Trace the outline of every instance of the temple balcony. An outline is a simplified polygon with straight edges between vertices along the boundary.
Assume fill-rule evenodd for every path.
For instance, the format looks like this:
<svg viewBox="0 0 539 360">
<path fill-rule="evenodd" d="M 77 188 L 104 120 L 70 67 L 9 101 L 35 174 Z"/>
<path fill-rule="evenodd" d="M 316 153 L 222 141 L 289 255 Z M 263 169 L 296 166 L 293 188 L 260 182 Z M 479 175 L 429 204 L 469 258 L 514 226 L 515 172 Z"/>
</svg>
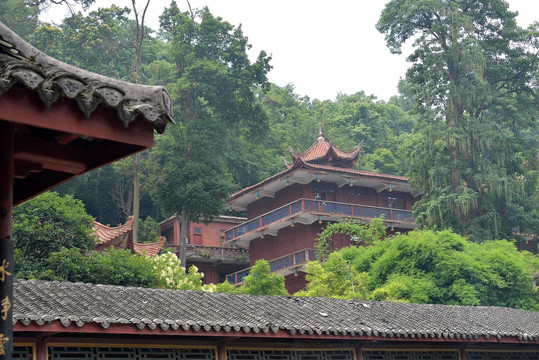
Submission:
<svg viewBox="0 0 539 360">
<path fill-rule="evenodd" d="M 223 247 L 217 246 L 208 246 L 192 244 L 187 244 L 186 249 L 186 260 L 195 260 L 198 262 L 234 264 L 249 264 L 249 251 L 246 249 L 241 249 L 236 247 L 224 246 Z M 175 252 L 179 253 L 179 246 L 174 246 L 168 245 L 167 248 L 173 248 Z"/>
<path fill-rule="evenodd" d="M 414 229 L 417 225 L 412 216 L 412 211 L 388 208 L 311 199 L 300 199 L 233 227 L 225 232 L 225 241 L 229 244 L 247 248 L 251 240 L 268 235 L 277 236 L 280 229 L 297 224 L 309 225 L 315 222 L 329 221 L 333 222 L 346 218 L 357 219 L 367 222 L 376 217 L 384 216 L 384 222 L 389 228 Z"/>
<path fill-rule="evenodd" d="M 268 261 L 272 273 L 276 273 L 285 276 L 292 274 L 296 274 L 300 271 L 305 271 L 305 267 L 308 262 L 316 260 L 316 249 L 304 249 L 299 251 Z M 250 273 L 251 267 L 228 275 L 226 277 L 228 282 L 234 285 L 241 285 L 244 278 Z"/>
</svg>

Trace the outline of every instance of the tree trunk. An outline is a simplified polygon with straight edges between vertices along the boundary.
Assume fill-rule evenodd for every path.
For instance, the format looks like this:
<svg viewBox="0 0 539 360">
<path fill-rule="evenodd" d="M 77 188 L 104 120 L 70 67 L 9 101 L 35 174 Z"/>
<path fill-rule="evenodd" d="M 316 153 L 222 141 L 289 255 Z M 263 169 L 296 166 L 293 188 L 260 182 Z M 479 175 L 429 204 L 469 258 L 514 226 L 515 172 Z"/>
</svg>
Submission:
<svg viewBox="0 0 539 360">
<path fill-rule="evenodd" d="M 144 25 L 145 15 L 151 0 L 147 0 L 142 14 L 140 18 L 136 5 L 136 0 L 132 0 L 132 6 L 135 16 L 136 29 L 135 52 L 136 74 L 136 83 L 142 83 L 143 78 L 142 69 L 141 50 L 145 33 Z M 134 158 L 133 171 L 134 169 L 133 190 L 133 215 L 134 219 L 133 230 L 133 241 L 138 241 L 139 216 L 140 212 L 140 180 L 139 173 L 141 170 L 141 157 L 140 153 L 136 153 Z"/>
<path fill-rule="evenodd" d="M 189 226 L 188 215 L 189 213 L 187 209 L 183 209 L 180 216 L 180 247 L 179 251 L 180 255 L 180 264 L 182 267 L 186 267 L 186 252 L 188 228 Z"/>
<path fill-rule="evenodd" d="M 133 230 L 133 241 L 138 241 L 139 216 L 140 210 L 140 179 L 139 175 L 140 169 L 141 154 L 137 153 L 134 157 L 133 168 L 133 215 L 134 219 Z"/>
</svg>

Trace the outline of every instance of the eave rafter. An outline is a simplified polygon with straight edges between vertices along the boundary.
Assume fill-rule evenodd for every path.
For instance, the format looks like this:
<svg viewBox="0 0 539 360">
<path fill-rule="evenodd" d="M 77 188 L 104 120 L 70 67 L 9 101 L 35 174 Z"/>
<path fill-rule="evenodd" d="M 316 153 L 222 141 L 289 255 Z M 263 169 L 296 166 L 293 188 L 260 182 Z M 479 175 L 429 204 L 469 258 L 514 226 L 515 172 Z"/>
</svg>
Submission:
<svg viewBox="0 0 539 360">
<path fill-rule="evenodd" d="M 79 174 L 83 172 L 87 169 L 88 156 L 87 152 L 80 148 L 72 145 L 63 145 L 53 140 L 49 140 L 26 135 L 18 134 L 16 137 L 16 144 L 14 156 L 16 171 L 20 171 L 14 175 L 18 178 L 27 176 L 30 172 L 36 172 L 44 169 L 72 174 Z"/>
<path fill-rule="evenodd" d="M 259 191 L 260 196 L 268 197 L 273 198 L 274 198 L 275 194 L 275 191 L 264 190 L 264 189 Z"/>
</svg>

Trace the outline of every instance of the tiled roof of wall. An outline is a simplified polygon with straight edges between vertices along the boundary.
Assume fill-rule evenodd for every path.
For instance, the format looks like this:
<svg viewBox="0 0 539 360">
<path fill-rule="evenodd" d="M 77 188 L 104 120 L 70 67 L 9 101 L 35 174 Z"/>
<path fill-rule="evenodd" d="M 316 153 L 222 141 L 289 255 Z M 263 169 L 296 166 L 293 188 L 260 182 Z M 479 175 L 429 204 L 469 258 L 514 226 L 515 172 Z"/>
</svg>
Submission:
<svg viewBox="0 0 539 360">
<path fill-rule="evenodd" d="M 74 324 L 79 327 L 92 322 L 106 329 L 113 324 L 168 331 L 181 329 L 204 333 L 208 331 L 254 333 L 277 333 L 281 330 L 290 335 L 305 334 L 329 336 L 350 336 L 359 338 L 367 336 L 384 338 L 449 339 L 493 339 L 500 342 L 509 341 L 539 342 L 539 312 L 497 307 L 473 307 L 377 302 L 323 298 L 305 298 L 278 296 L 262 296 L 212 293 L 85 284 L 79 283 L 16 280 L 14 286 L 14 323 L 44 325 L 54 322 L 59 322 L 66 327 Z"/>
</svg>

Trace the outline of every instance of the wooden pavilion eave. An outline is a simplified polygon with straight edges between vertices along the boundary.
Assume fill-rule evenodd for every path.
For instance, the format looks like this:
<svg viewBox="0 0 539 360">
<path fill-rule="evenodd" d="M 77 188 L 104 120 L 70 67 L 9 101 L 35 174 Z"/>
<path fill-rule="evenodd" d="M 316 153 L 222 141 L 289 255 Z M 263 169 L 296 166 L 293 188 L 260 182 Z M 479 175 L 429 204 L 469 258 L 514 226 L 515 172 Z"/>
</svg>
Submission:
<svg viewBox="0 0 539 360">
<path fill-rule="evenodd" d="M 14 127 L 14 186 L 13 205 L 18 204 L 36 195 L 77 176 L 150 147 L 153 145 L 153 125 L 141 117 L 135 120 L 126 129 L 120 121 L 116 121 L 117 114 L 113 108 L 99 107 L 92 113 L 92 119 L 85 118 L 78 108 L 75 102 L 69 99 L 60 99 L 48 109 L 44 107 L 35 91 L 19 87 L 13 87 L 0 98 L 0 120 L 12 123 Z"/>
<path fill-rule="evenodd" d="M 523 340 L 510 336 L 497 337 L 493 336 L 488 337 L 480 336 L 470 338 L 440 337 L 395 336 L 391 337 L 379 335 L 362 335 L 315 333 L 311 334 L 307 332 L 301 333 L 297 332 L 293 334 L 287 330 L 281 329 L 276 332 L 271 331 L 254 333 L 254 331 L 232 330 L 228 331 L 211 329 L 206 331 L 202 329 L 197 331 L 191 328 L 187 330 L 182 328 L 162 330 L 159 326 L 153 329 L 146 327 L 141 329 L 133 324 L 111 324 L 105 328 L 100 324 L 94 323 L 88 323 L 80 327 L 74 324 L 65 326 L 59 320 L 41 325 L 34 323 L 26 325 L 19 322 L 13 325 L 14 333 L 29 333 L 38 334 L 42 333 L 59 335 L 64 334 L 82 334 L 91 335 L 95 334 L 104 335 L 122 335 L 155 336 L 158 340 L 165 336 L 218 338 L 243 339 L 241 338 L 283 340 L 287 339 L 302 340 L 343 340 L 373 343 L 380 342 L 416 343 L 420 342 L 424 345 L 434 343 L 485 344 L 538 344 L 536 341 Z"/>
</svg>

